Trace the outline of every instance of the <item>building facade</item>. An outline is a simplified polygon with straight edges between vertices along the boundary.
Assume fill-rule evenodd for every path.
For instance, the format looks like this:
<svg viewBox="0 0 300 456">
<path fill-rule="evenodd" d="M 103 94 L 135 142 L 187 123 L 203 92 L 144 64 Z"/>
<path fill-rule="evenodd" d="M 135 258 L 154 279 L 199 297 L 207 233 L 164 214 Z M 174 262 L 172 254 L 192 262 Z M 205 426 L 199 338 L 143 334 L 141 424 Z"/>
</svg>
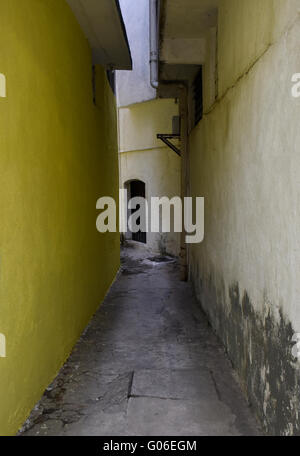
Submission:
<svg viewBox="0 0 300 456">
<path fill-rule="evenodd" d="M 167 97 L 182 93 L 181 110 L 185 127 L 182 133 L 183 147 L 183 169 L 186 195 L 205 197 L 205 239 L 203 243 L 189 246 L 187 254 L 188 274 L 193 282 L 200 302 L 227 351 L 239 376 L 243 389 L 265 429 L 269 434 L 296 435 L 300 433 L 299 408 L 299 362 L 292 349 L 300 329 L 299 287 L 300 261 L 299 236 L 299 179 L 300 169 L 299 150 L 300 140 L 298 124 L 300 101 L 293 94 L 294 75 L 300 71 L 299 41 L 300 33 L 300 0 L 186 0 L 163 0 L 155 4 L 160 10 L 160 29 L 158 73 L 160 95 Z"/>
<path fill-rule="evenodd" d="M 117 233 L 99 234 L 96 230 L 96 200 L 104 194 L 118 198 L 118 175 L 117 116 L 115 97 L 108 81 L 106 70 L 112 68 L 131 68 L 131 60 L 118 2 L 86 2 L 85 11 L 79 11 L 77 1 L 41 0 L 2 0 L 1 5 L 1 66 L 0 71 L 5 77 L 6 89 L 1 91 L 0 106 L 0 177 L 2 188 L 0 198 L 1 217 L 0 236 L 1 275 L 0 280 L 0 329 L 2 344 L 0 363 L 0 435 L 12 435 L 16 433 L 46 388 L 56 376 L 78 338 L 103 299 L 119 268 L 119 237 Z M 104 15 L 115 38 L 107 45 L 106 29 L 99 27 L 98 43 L 102 42 L 109 63 L 102 59 L 97 46 L 85 33 L 84 18 L 97 24 Z"/>
<path fill-rule="evenodd" d="M 117 93 L 119 120 L 119 151 L 120 173 L 120 188 L 127 190 L 129 196 L 146 196 L 147 202 L 151 205 L 151 197 L 162 197 L 166 196 L 171 199 L 175 196 L 180 196 L 181 188 L 180 165 L 181 167 L 180 157 L 157 138 L 157 134 L 171 134 L 173 130 L 173 118 L 179 115 L 179 106 L 175 99 L 167 100 L 158 98 L 156 89 L 151 87 L 150 80 L 149 55 L 149 0 L 142 0 L 136 3 L 129 0 L 122 0 L 120 4 L 122 9 L 133 59 L 133 68 L 132 72 L 124 71 L 117 71 Z M 136 236 L 128 231 L 125 238 L 136 240 L 145 244 L 153 252 L 178 256 L 180 251 L 180 234 L 174 232 L 174 226 L 171 226 L 171 233 L 162 232 L 154 233 L 150 230 L 142 235 Z M 125 209 L 122 214 L 125 226 L 131 213 Z M 178 147 L 178 140 L 174 142 Z M 139 189 L 136 194 L 135 188 Z"/>
</svg>

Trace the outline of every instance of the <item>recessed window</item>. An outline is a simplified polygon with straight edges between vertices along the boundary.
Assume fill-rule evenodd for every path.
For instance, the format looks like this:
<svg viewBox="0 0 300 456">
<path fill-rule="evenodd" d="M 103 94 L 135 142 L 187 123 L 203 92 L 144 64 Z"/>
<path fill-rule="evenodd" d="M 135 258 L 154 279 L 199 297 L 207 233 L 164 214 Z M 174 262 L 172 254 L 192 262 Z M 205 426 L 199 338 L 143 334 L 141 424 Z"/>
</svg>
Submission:
<svg viewBox="0 0 300 456">
<path fill-rule="evenodd" d="M 194 126 L 196 126 L 202 118 L 203 116 L 203 72 L 202 67 L 201 67 L 196 77 L 195 78 L 193 85 L 193 92 L 194 114 Z"/>
</svg>

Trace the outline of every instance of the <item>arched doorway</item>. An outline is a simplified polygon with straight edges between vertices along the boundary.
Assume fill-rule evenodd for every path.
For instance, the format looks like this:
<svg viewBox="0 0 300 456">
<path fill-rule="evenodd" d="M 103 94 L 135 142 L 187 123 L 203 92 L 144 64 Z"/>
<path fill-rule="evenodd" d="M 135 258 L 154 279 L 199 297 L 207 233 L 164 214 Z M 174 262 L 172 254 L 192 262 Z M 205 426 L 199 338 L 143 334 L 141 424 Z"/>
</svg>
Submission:
<svg viewBox="0 0 300 456">
<path fill-rule="evenodd" d="M 145 198 L 146 196 L 146 187 L 145 183 L 139 180 L 132 180 L 127 183 L 126 182 L 125 188 L 127 189 L 128 193 L 128 199 L 131 199 L 137 197 L 141 197 Z M 136 233 L 131 233 L 126 237 L 133 240 L 135 240 L 134 241 L 146 244 L 147 242 L 147 237 L 146 232 L 139 231 Z M 135 209 L 129 210 L 128 213 L 128 217 L 139 209 L 139 206 Z M 140 221 L 138 218 L 138 223 L 140 223 Z M 146 218 L 146 213 L 145 216 Z"/>
</svg>

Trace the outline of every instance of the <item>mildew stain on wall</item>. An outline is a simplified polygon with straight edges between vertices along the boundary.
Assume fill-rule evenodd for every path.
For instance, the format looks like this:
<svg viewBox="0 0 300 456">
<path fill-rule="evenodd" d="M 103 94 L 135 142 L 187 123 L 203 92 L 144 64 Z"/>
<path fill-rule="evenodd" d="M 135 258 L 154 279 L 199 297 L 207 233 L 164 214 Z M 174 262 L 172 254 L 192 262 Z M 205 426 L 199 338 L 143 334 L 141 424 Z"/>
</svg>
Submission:
<svg viewBox="0 0 300 456">
<path fill-rule="evenodd" d="M 224 344 L 229 357 L 235 370 L 238 372 L 241 384 L 249 402 L 267 433 L 273 435 L 300 435 L 299 411 L 300 407 L 300 366 L 292 351 L 294 343 L 293 338 L 295 332 L 291 322 L 285 317 L 280 307 L 276 316 L 272 309 L 276 307 L 265 297 L 263 305 L 263 313 L 256 312 L 247 292 L 240 289 L 239 284 L 234 283 L 226 289 L 223 283 L 218 287 L 215 286 L 215 279 L 211 276 L 204 280 L 196 276 L 196 271 L 193 271 L 193 281 L 196 286 L 196 292 L 204 311 L 208 314 L 211 324 Z"/>
</svg>

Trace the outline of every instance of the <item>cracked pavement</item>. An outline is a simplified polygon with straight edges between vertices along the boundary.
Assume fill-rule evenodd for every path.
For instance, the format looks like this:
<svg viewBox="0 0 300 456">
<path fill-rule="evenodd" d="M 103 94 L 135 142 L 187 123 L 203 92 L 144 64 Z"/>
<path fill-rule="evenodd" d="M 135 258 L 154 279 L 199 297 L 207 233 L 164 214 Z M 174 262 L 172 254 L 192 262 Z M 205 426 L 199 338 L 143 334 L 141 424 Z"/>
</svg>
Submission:
<svg viewBox="0 0 300 456">
<path fill-rule="evenodd" d="M 191 284 L 180 281 L 178 263 L 174 261 L 157 263 L 150 260 L 151 255 L 144 246 L 130 243 L 123 249 L 121 272 L 87 329 L 75 347 L 70 357 L 53 383 L 47 389 L 20 432 L 20 435 L 35 436 L 144 436 L 260 435 L 259 428 L 235 378 L 234 373 L 221 345 L 211 329 L 194 296 Z"/>
</svg>

